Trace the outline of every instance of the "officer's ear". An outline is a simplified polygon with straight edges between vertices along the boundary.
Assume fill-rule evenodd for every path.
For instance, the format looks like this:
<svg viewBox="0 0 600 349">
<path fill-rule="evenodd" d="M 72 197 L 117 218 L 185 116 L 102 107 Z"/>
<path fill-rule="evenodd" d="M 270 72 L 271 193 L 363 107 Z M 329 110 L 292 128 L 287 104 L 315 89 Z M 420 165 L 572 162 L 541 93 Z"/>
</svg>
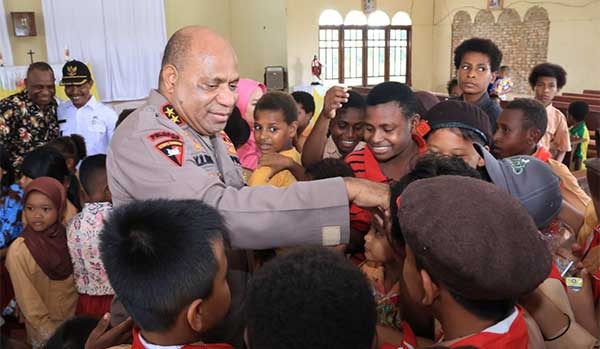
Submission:
<svg viewBox="0 0 600 349">
<path fill-rule="evenodd" d="M 177 80 L 178 76 L 177 68 L 171 64 L 167 64 L 162 67 L 161 72 L 161 79 L 165 92 L 172 93 L 174 89 L 175 84 Z"/>
</svg>

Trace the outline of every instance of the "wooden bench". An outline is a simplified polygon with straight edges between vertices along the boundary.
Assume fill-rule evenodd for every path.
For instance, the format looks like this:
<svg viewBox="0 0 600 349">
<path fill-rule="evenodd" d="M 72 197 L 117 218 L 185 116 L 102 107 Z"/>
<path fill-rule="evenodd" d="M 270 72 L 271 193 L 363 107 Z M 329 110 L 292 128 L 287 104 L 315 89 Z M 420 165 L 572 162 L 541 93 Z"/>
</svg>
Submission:
<svg viewBox="0 0 600 349">
<path fill-rule="evenodd" d="M 565 92 L 560 95 L 564 96 L 575 97 L 589 98 L 596 99 L 600 99 L 600 94 L 585 94 L 577 93 Z"/>
<path fill-rule="evenodd" d="M 586 94 L 600 95 L 600 90 L 583 90 L 583 93 Z"/>
<path fill-rule="evenodd" d="M 577 96 L 570 96 L 562 95 L 560 96 L 555 96 L 554 99 L 555 102 L 565 102 L 570 104 L 571 103 L 577 101 L 581 101 L 585 102 L 589 105 L 591 106 L 595 105 L 596 106 L 600 106 L 600 95 L 599 98 L 592 98 Z"/>
</svg>

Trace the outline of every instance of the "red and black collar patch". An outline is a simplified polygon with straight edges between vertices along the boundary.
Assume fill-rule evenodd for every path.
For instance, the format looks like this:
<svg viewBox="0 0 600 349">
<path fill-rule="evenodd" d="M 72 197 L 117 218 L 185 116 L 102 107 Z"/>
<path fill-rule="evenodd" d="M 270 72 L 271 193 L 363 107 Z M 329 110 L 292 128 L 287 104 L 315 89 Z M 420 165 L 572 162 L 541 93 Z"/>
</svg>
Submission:
<svg viewBox="0 0 600 349">
<path fill-rule="evenodd" d="M 184 120 L 180 117 L 174 108 L 171 104 L 167 102 L 161 108 L 161 113 L 170 120 L 176 124 L 179 125 L 185 124 Z"/>
<path fill-rule="evenodd" d="M 169 139 L 155 145 L 155 148 L 175 164 L 180 167 L 183 166 L 184 156 L 184 149 L 183 142 L 178 139 Z"/>
<path fill-rule="evenodd" d="M 226 131 L 221 131 L 220 134 L 223 141 L 227 147 L 228 153 L 231 155 L 236 155 L 237 157 L 237 152 L 233 143 L 225 132 Z"/>
<path fill-rule="evenodd" d="M 159 130 L 161 131 L 156 131 L 149 134 L 147 137 L 151 142 L 153 142 L 159 139 L 166 138 L 174 140 L 181 140 L 181 136 L 178 134 L 174 132 L 165 130 Z"/>
</svg>

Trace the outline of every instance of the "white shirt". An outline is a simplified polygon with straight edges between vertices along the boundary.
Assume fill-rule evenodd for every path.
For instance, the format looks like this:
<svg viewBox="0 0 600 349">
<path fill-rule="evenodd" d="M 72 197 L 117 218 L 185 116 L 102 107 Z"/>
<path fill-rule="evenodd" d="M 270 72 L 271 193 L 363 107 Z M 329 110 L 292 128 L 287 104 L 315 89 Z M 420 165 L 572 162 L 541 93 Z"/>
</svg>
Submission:
<svg viewBox="0 0 600 349">
<path fill-rule="evenodd" d="M 87 152 L 88 156 L 99 154 L 106 154 L 109 143 L 114 131 L 116 122 L 118 117 L 115 111 L 111 108 L 102 103 L 97 101 L 93 95 L 86 104 L 80 108 L 76 108 L 70 100 L 59 105 L 57 111 L 59 125 L 62 136 L 68 136 L 72 134 L 79 134 L 85 139 Z"/>
</svg>

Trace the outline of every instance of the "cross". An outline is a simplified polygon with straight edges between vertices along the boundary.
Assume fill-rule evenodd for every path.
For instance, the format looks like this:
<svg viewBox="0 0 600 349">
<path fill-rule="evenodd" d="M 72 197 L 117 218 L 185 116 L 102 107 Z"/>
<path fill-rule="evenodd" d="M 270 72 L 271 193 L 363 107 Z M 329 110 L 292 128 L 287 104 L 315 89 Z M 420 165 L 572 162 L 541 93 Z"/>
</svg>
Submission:
<svg viewBox="0 0 600 349">
<path fill-rule="evenodd" d="M 32 64 L 33 62 L 33 55 L 36 53 L 30 49 L 27 53 L 30 57 L 30 60 Z"/>
</svg>

